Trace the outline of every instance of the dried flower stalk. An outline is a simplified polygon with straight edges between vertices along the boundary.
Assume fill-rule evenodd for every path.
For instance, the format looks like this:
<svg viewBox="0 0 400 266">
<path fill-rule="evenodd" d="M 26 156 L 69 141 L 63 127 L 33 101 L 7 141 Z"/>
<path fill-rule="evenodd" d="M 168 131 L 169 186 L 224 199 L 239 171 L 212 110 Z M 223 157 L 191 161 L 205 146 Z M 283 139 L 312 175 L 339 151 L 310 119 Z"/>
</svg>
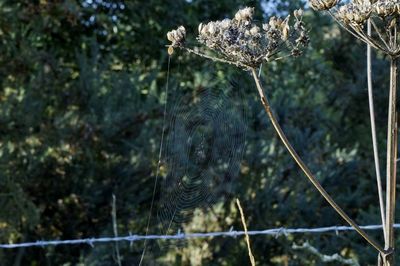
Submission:
<svg viewBox="0 0 400 266">
<path fill-rule="evenodd" d="M 385 233 L 385 245 L 386 255 L 381 257 L 380 265 L 395 265 L 394 256 L 395 241 L 394 232 L 396 177 L 397 143 L 397 118 L 396 101 L 397 79 L 397 69 L 398 59 L 400 55 L 400 35 L 398 31 L 400 20 L 400 0 L 355 0 L 345 4 L 340 4 L 340 1 L 326 0 L 309 0 L 311 7 L 318 11 L 328 11 L 337 22 L 355 37 L 372 47 L 382 52 L 390 57 L 390 83 L 388 121 L 387 148 L 386 185 L 386 214 L 383 220 Z M 373 32 L 369 31 L 368 23 L 371 23 Z M 379 194 L 382 194 L 382 188 L 379 188 Z M 381 211 L 383 210 L 381 205 Z"/>
<path fill-rule="evenodd" d="M 370 45 L 367 45 L 367 75 L 368 97 L 370 116 L 371 132 L 373 151 L 375 167 L 377 187 L 381 218 L 382 222 L 382 227 L 385 240 L 387 237 L 385 227 L 386 222 L 385 221 L 385 207 L 383 191 L 382 186 L 382 181 L 380 167 L 378 145 L 375 122 L 375 117 L 373 91 L 372 66 L 372 50 Z M 368 20 L 368 35 L 371 35 L 371 24 Z"/>
<path fill-rule="evenodd" d="M 294 22 L 289 15 L 284 19 L 275 17 L 271 17 L 268 22 L 258 26 L 253 21 L 253 17 L 254 9 L 248 7 L 238 11 L 235 15 L 233 19 L 227 19 L 220 21 L 210 22 L 206 24 L 201 23 L 198 28 L 199 32 L 198 41 L 205 46 L 211 51 L 217 54 L 217 57 L 201 52 L 197 49 L 191 49 L 185 46 L 186 33 L 183 26 L 167 34 L 168 39 L 172 42 L 169 48 L 170 55 L 172 53 L 171 49 L 178 48 L 211 60 L 231 64 L 237 66 L 251 72 L 256 84 L 261 100 L 266 112 L 282 142 L 298 165 L 318 191 L 341 217 L 345 220 L 369 243 L 382 254 L 386 255 L 387 253 L 376 241 L 363 230 L 345 213 L 325 190 L 319 182 L 299 156 L 290 143 L 273 113 L 265 94 L 256 70 L 264 62 L 269 62 L 279 60 L 291 56 L 297 57 L 301 55 L 303 50 L 308 46 L 309 40 L 308 33 L 302 19 L 303 10 L 296 10 L 294 13 Z M 323 7 L 326 9 L 339 1 L 328 1 Z"/>
</svg>

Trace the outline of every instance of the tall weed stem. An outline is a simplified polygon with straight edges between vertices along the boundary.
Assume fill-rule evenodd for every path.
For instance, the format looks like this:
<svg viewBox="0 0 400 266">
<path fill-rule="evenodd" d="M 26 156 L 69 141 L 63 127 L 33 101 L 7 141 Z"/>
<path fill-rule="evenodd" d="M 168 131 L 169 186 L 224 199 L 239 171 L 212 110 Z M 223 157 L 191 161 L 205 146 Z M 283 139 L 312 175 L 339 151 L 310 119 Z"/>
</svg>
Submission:
<svg viewBox="0 0 400 266">
<path fill-rule="evenodd" d="M 315 176 L 311 172 L 297 153 L 287 138 L 273 112 L 265 94 L 259 78 L 255 69 L 252 69 L 251 71 L 259 93 L 261 101 L 268 116 L 273 126 L 279 137 L 290 154 L 309 180 L 319 192 L 334 209 L 343 219 L 347 222 L 370 244 L 377 250 L 382 254 L 385 255 L 386 253 L 383 248 L 353 221 L 342 209 L 333 199 L 322 186 Z"/>
<path fill-rule="evenodd" d="M 396 189 L 396 171 L 397 149 L 397 121 L 396 100 L 397 78 L 397 59 L 391 57 L 390 68 L 390 81 L 389 102 L 387 144 L 387 165 L 386 176 L 387 180 L 386 197 L 386 230 L 387 238 L 385 242 L 385 250 L 389 251 L 394 251 L 395 244 L 394 227 L 395 211 Z M 389 266 L 395 265 L 393 252 L 392 255 L 385 258 L 384 263 L 385 266 Z"/>
<path fill-rule="evenodd" d="M 367 72 L 368 94 L 369 105 L 371 128 L 371 133 L 372 139 L 374 160 L 375 166 L 377 186 L 379 202 L 383 231 L 385 242 L 387 238 L 386 232 L 388 231 L 385 228 L 386 224 L 385 219 L 385 213 L 384 200 L 380 170 L 379 155 L 376 130 L 375 119 L 374 103 L 373 92 L 372 69 L 372 51 L 371 46 L 367 43 Z M 368 35 L 371 36 L 371 20 L 368 20 Z"/>
</svg>

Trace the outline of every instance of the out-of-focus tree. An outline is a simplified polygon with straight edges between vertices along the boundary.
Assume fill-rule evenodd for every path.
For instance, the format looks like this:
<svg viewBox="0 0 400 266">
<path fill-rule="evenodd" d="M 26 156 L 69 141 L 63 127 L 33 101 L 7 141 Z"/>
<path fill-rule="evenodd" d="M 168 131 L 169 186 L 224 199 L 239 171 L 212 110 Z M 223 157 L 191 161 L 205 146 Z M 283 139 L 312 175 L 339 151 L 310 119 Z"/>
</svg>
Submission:
<svg viewBox="0 0 400 266">
<path fill-rule="evenodd" d="M 164 1 L 156 0 L 140 1 L 74 0 L 54 1 L 3 0 L 0 5 L 0 239 L 2 243 L 30 241 L 41 239 L 69 239 L 113 234 L 111 218 L 111 194 L 117 195 L 118 227 L 120 235 L 132 233 L 144 234 L 151 202 L 158 157 L 159 143 L 163 126 L 163 104 L 166 97 L 165 90 L 167 59 L 165 33 L 180 24 L 189 25 L 188 30 L 194 37 L 199 22 L 231 16 L 241 5 L 255 6 L 260 20 L 269 12 L 279 13 L 300 7 L 300 1 L 252 1 L 222 0 Z M 311 46 L 305 56 L 282 63 L 274 63 L 263 67 L 264 82 L 285 131 L 327 189 L 360 224 L 379 223 L 370 144 L 368 111 L 363 58 L 364 46 L 354 44 L 352 38 L 324 17 L 307 10 L 305 18 L 311 29 Z M 315 227 L 343 223 L 307 182 L 278 141 L 263 112 L 252 81 L 234 68 L 212 63 L 181 53 L 174 53 L 171 63 L 170 99 L 177 99 L 206 87 L 227 92 L 241 89 L 249 114 L 246 145 L 239 178 L 234 182 L 232 194 L 243 202 L 250 229 L 261 229 L 273 227 Z M 374 262 L 377 255 L 361 239 L 352 234 L 300 235 L 274 238 L 262 236 L 252 237 L 255 256 L 260 265 L 317 265 L 321 263 L 315 255 L 292 249 L 292 243 L 308 242 L 325 254 L 339 253 L 344 256 L 359 259 L 361 266 Z M 193 240 L 182 247 L 176 245 L 153 258 L 158 265 L 247 265 L 246 245 L 239 239 L 216 238 L 207 241 Z M 112 244 L 95 246 L 63 246 L 39 249 L 0 250 L 0 261 L 6 265 L 109 265 L 115 262 Z M 183 226 L 201 231 L 237 229 L 242 227 L 230 197 L 214 206 L 214 215 L 193 209 L 197 215 Z M 132 245 L 120 244 L 123 265 L 138 264 L 144 243 L 138 242 Z M 384 126 L 386 91 L 379 88 L 377 96 L 379 134 L 384 135 Z M 388 82 L 380 74 L 384 66 L 378 55 L 375 62 L 377 84 Z M 160 199 L 159 190 L 154 200 Z"/>
</svg>

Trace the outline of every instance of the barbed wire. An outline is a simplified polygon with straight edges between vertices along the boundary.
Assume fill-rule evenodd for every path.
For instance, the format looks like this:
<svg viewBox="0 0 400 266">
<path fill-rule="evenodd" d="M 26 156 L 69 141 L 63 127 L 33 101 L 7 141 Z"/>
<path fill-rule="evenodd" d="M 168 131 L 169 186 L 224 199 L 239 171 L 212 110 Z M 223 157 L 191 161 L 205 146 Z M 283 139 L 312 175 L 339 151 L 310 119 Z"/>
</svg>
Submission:
<svg viewBox="0 0 400 266">
<path fill-rule="evenodd" d="M 86 238 L 82 239 L 41 241 L 10 244 L 0 244 L 0 249 L 10 249 L 26 247 L 41 247 L 63 245 L 75 245 L 86 244 L 94 247 L 94 244 L 99 243 L 122 242 L 122 241 L 131 243 L 139 241 L 150 240 L 173 240 L 197 238 L 222 237 L 236 237 L 245 235 L 244 231 L 229 230 L 231 231 L 198 233 L 183 233 L 179 232 L 174 235 L 132 235 L 117 237 Z M 276 237 L 290 235 L 288 234 L 311 233 L 325 233 L 334 232 L 337 234 L 343 231 L 354 231 L 354 228 L 347 226 L 328 226 L 330 227 L 308 228 L 277 228 L 261 230 L 246 231 L 248 235 L 271 235 Z M 362 229 L 367 230 L 375 230 L 382 229 L 382 225 L 367 225 L 365 226 L 361 226 Z M 400 228 L 400 224 L 395 224 L 394 228 Z"/>
</svg>

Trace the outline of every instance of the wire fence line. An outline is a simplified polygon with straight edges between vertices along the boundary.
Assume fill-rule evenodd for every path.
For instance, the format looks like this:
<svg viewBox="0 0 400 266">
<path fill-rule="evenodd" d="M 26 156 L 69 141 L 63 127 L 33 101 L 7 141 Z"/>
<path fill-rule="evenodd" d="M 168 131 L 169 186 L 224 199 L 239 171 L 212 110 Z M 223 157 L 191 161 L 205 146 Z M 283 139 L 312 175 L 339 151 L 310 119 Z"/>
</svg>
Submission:
<svg viewBox="0 0 400 266">
<path fill-rule="evenodd" d="M 28 247 L 41 247 L 63 245 L 75 245 L 86 244 L 94 247 L 94 244 L 99 243 L 124 242 L 130 242 L 131 244 L 134 242 L 146 240 L 173 240 L 197 238 L 222 237 L 236 237 L 245 235 L 244 231 L 229 230 L 231 231 L 198 233 L 183 233 L 179 232 L 174 235 L 134 235 L 130 234 L 129 236 L 113 237 L 90 238 L 67 240 L 59 240 L 41 241 L 10 244 L 0 244 L 0 249 L 10 249 Z M 262 230 L 247 231 L 247 235 L 269 235 L 277 237 L 284 235 L 306 233 L 327 233 L 334 232 L 337 234 L 343 231 L 354 231 L 354 228 L 347 226 L 328 226 L 330 227 L 308 228 L 277 228 Z M 375 230 L 382 229 L 382 225 L 368 225 L 366 226 L 361 226 L 362 229 L 367 230 Z M 400 224 L 395 224 L 394 228 L 400 228 Z"/>
</svg>

